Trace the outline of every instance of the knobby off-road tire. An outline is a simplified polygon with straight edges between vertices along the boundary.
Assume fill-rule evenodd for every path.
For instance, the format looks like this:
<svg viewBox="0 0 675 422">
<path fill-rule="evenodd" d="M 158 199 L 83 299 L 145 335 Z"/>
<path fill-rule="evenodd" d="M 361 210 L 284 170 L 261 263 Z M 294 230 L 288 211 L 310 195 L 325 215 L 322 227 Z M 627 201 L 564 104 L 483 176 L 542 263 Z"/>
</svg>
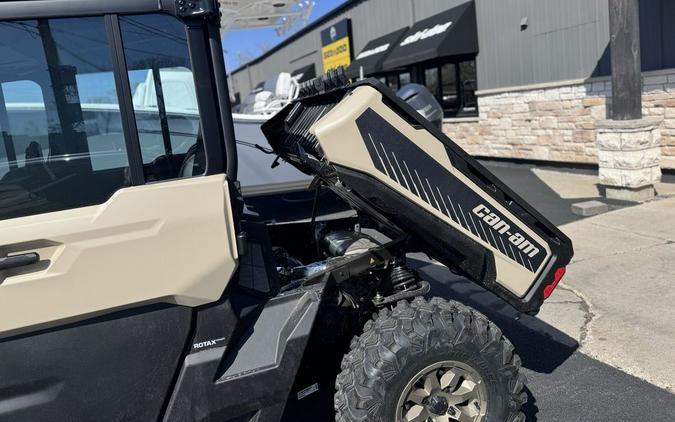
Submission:
<svg viewBox="0 0 675 422">
<path fill-rule="evenodd" d="M 335 409 L 337 422 L 371 421 L 376 422 L 395 422 L 402 394 L 421 371 L 437 363 L 447 361 L 459 362 L 473 369 L 480 377 L 487 393 L 487 411 L 483 419 L 489 422 L 522 422 L 525 418 L 520 410 L 527 397 L 523 391 L 525 379 L 519 372 L 521 362 L 509 340 L 503 336 L 500 329 L 479 312 L 457 302 L 434 298 L 429 301 L 417 298 L 411 302 L 401 301 L 391 310 L 383 309 L 374 319 L 367 322 L 361 335 L 352 340 L 350 352 L 343 358 L 340 372 L 336 382 Z"/>
</svg>

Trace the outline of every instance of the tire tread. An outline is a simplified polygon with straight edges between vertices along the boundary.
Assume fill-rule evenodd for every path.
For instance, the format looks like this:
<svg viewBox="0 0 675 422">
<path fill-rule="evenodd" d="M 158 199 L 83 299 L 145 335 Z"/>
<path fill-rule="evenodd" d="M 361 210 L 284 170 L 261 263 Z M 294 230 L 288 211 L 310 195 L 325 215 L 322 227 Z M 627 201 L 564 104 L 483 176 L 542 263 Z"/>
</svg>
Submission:
<svg viewBox="0 0 675 422">
<path fill-rule="evenodd" d="M 399 301 L 390 309 L 383 309 L 364 325 L 363 332 L 352 339 L 349 352 L 344 356 L 341 365 L 341 372 L 336 379 L 335 410 L 337 422 L 375 421 L 382 412 L 387 383 L 398 374 L 409 358 L 422 355 L 438 347 L 453 348 L 470 341 L 486 359 L 491 359 L 499 365 L 498 373 L 505 377 L 508 387 L 508 413 L 507 422 L 522 422 L 526 419 L 520 409 L 528 398 L 524 392 L 525 378 L 519 371 L 521 362 L 511 343 L 502 333 L 500 329 L 481 313 L 456 301 L 433 298 L 428 300 L 418 297 L 411 301 Z M 439 327 L 453 335 L 447 336 L 434 334 L 430 326 Z"/>
</svg>

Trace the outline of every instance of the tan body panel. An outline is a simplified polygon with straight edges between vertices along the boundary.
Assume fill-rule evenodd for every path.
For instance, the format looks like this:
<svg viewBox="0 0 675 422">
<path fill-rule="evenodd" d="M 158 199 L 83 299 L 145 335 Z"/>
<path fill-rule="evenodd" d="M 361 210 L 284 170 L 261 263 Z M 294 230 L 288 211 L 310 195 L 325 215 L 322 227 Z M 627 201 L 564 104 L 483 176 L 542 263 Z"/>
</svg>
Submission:
<svg viewBox="0 0 675 422">
<path fill-rule="evenodd" d="M 515 221 L 519 221 L 512 213 L 484 192 L 462 173 L 452 166 L 444 144 L 424 129 L 416 129 L 398 115 L 383 102 L 381 94 L 373 88 L 366 86 L 356 88 L 336 106 L 310 128 L 310 132 L 316 136 L 328 161 L 373 176 L 402 195 L 487 248 L 494 252 L 498 283 L 519 297 L 523 297 L 535 281 L 537 276 L 545 266 L 551 256 L 551 252 L 546 243 L 540 236 L 522 224 L 519 228 L 541 244 L 545 249 L 546 259 L 532 272 L 508 258 L 499 251 L 427 203 L 418 199 L 415 195 L 391 178 L 377 169 L 372 160 L 356 123 L 357 118 L 368 109 L 372 109 L 411 141 L 433 158 L 448 171 L 475 192 L 479 193 L 487 204 Z"/>
<path fill-rule="evenodd" d="M 238 260 L 227 182 L 223 174 L 205 177 L 197 177 L 122 189 L 102 205 L 0 221 L 0 256 L 17 253 L 38 252 L 41 258 L 39 264 L 0 272 L 0 337 L 55 325 L 138 305 L 161 302 L 192 306 L 202 305 L 219 299 L 237 266 Z"/>
</svg>

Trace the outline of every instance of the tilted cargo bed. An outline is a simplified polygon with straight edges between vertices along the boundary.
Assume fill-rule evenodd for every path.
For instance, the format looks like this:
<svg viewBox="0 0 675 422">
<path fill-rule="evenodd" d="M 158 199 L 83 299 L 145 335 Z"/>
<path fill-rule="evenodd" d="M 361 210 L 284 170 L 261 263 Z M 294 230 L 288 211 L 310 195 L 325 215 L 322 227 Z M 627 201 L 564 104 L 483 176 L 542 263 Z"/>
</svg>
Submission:
<svg viewBox="0 0 675 422">
<path fill-rule="evenodd" d="M 275 152 L 304 172 L 318 175 L 338 194 L 361 211 L 385 218 L 407 233 L 422 250 L 449 267 L 459 270 L 471 279 L 497 294 L 520 311 L 536 313 L 563 273 L 573 254 L 571 241 L 551 223 L 438 129 L 430 124 L 385 86 L 373 79 L 342 85 L 338 79 L 325 78 L 315 80 L 314 87 L 263 125 L 263 130 Z"/>
</svg>

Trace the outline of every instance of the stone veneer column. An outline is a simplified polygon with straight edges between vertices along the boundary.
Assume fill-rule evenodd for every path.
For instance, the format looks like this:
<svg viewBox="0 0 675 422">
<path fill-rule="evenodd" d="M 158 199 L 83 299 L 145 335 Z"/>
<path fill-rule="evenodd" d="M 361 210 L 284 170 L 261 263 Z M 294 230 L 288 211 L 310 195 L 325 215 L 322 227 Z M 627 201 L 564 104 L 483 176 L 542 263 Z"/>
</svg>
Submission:
<svg viewBox="0 0 675 422">
<path fill-rule="evenodd" d="M 606 198 L 643 202 L 652 199 L 655 195 L 654 184 L 660 181 L 661 177 L 660 163 L 661 155 L 660 145 L 661 141 L 661 135 L 659 127 L 661 119 L 656 116 L 633 120 L 608 120 L 596 121 L 596 138 L 598 150 L 598 159 L 600 183 L 605 189 Z"/>
</svg>

